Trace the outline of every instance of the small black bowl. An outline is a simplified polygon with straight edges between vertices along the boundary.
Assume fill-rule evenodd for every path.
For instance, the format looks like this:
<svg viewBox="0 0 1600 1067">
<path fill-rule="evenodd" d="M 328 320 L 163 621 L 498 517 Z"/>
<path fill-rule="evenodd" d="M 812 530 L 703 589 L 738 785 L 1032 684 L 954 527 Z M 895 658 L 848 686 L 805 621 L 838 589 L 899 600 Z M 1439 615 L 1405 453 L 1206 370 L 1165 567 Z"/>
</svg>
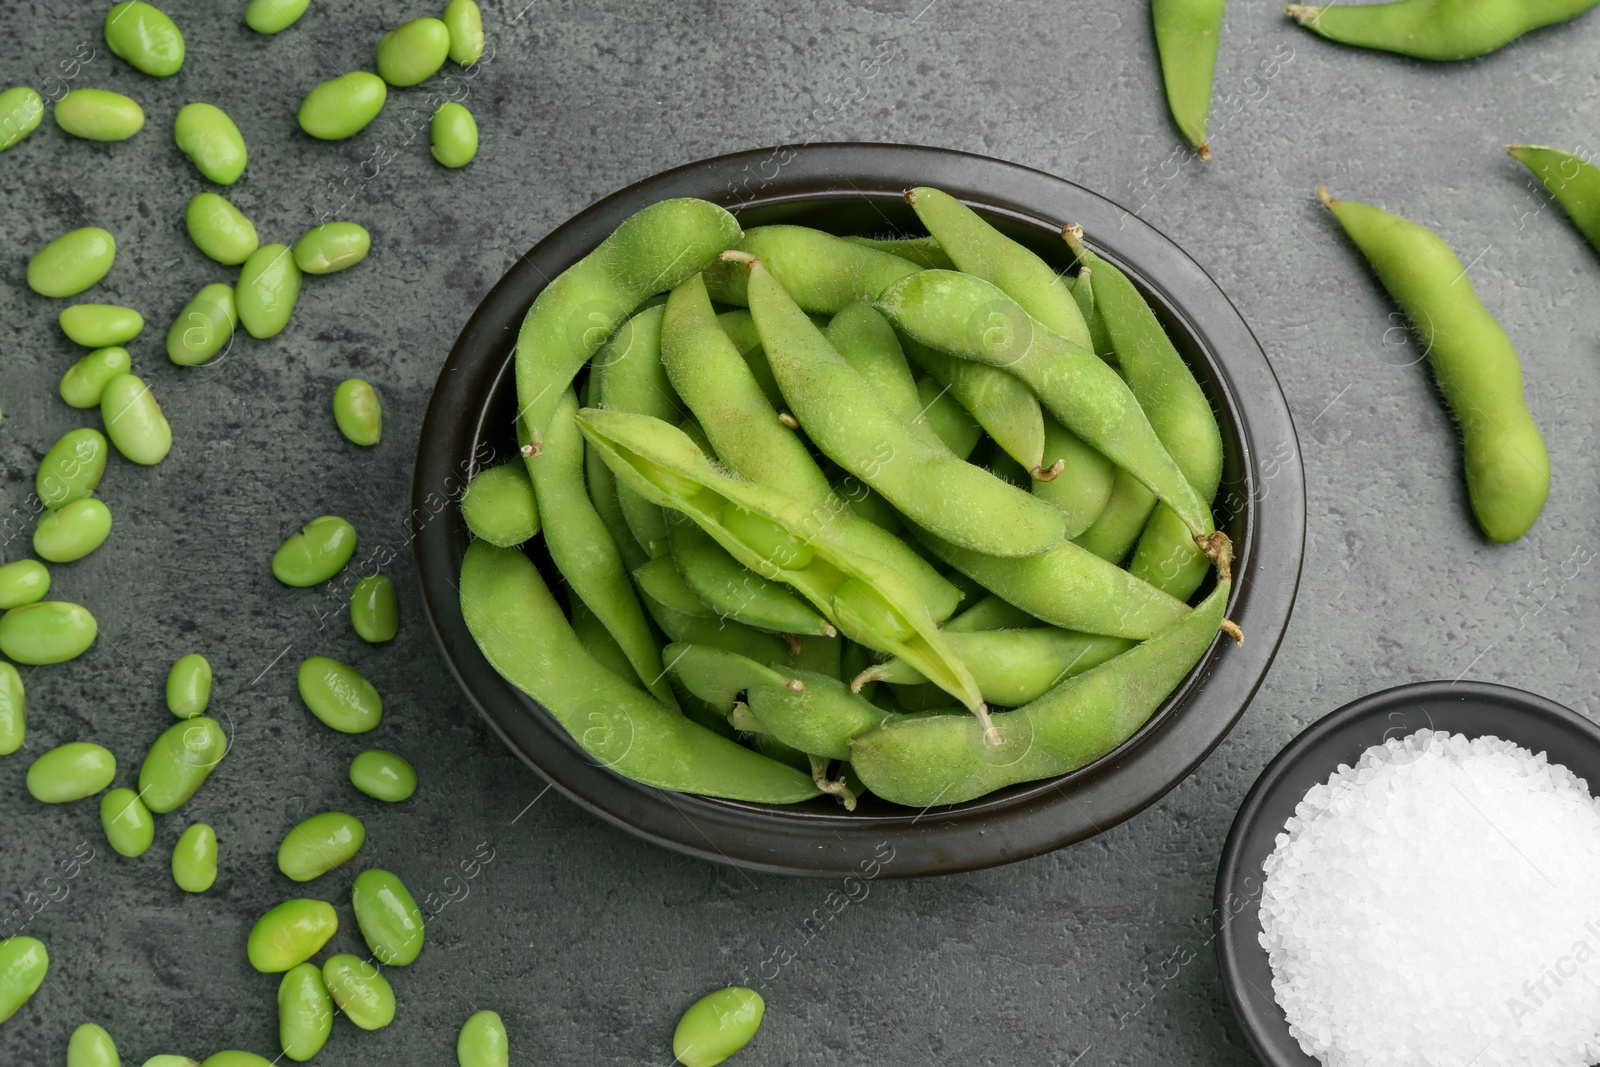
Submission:
<svg viewBox="0 0 1600 1067">
<path fill-rule="evenodd" d="M 1275 999 L 1268 953 L 1258 943 L 1261 932 L 1259 904 L 1265 881 L 1261 868 L 1299 802 L 1312 787 L 1327 780 L 1341 764 L 1353 765 L 1368 748 L 1426 729 L 1472 737 L 1494 735 L 1562 764 L 1586 781 L 1600 786 L 1600 727 L 1562 705 L 1516 688 L 1482 682 L 1438 681 L 1409 684 L 1372 694 L 1341 707 L 1301 732 L 1267 765 L 1248 794 L 1230 830 L 1219 866 L 1213 920 L 1216 948 L 1224 987 L 1237 1020 L 1259 1061 L 1272 1067 L 1318 1067 L 1318 1059 L 1303 1053 Z"/>
<path fill-rule="evenodd" d="M 1279 645 L 1297 589 L 1304 541 L 1304 487 L 1295 432 L 1283 395 L 1262 350 L 1229 300 L 1199 266 L 1164 236 L 1108 200 L 1053 176 L 993 159 L 939 149 L 876 144 L 819 144 L 739 153 L 670 170 L 607 197 L 557 228 L 512 268 L 472 315 L 443 368 L 422 429 L 413 485 L 413 529 L 426 607 L 441 647 L 468 697 L 512 749 L 570 798 L 601 817 L 659 844 L 708 859 L 776 872 L 841 877 L 862 870 L 902 877 L 976 869 L 1034 856 L 1103 831 L 1155 801 L 1197 766 L 1226 734 L 1254 694 Z M 1226 453 L 1218 523 L 1235 540 L 1237 579 L 1230 614 L 1247 633 L 1244 648 L 1215 646 L 1137 735 L 1099 762 L 1056 779 L 1012 787 L 968 803 L 917 812 L 869 798 L 852 814 L 827 799 L 780 808 L 670 793 L 640 785 L 597 765 L 542 708 L 497 675 L 479 653 L 461 617 L 456 586 L 468 535 L 453 502 L 478 468 L 514 454 L 512 359 L 517 328 L 537 293 L 633 212 L 667 197 L 696 196 L 728 206 L 745 226 L 792 221 L 843 234 L 920 233 L 901 192 L 916 183 L 942 187 L 1064 271 L 1071 258 L 1058 233 L 1062 222 L 1081 223 L 1093 248 L 1141 285 L 1218 411 Z"/>
</svg>

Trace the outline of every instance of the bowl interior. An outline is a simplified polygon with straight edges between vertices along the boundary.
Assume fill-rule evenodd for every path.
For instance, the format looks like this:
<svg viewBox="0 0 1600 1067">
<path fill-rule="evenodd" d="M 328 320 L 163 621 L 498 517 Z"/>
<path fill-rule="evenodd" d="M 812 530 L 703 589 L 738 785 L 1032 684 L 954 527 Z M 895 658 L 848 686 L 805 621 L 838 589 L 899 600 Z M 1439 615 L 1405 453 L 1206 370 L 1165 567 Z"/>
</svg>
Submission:
<svg viewBox="0 0 1600 1067">
<path fill-rule="evenodd" d="M 1366 749 L 1426 728 L 1474 737 L 1492 734 L 1563 764 L 1594 787 L 1600 787 L 1600 727 L 1559 704 L 1515 688 L 1476 682 L 1425 682 L 1382 691 L 1342 707 L 1303 731 L 1268 765 L 1250 791 L 1230 831 L 1220 865 L 1213 916 L 1220 967 L 1230 1003 L 1257 1057 L 1274 1067 L 1318 1067 L 1319 1060 L 1303 1053 L 1274 997 L 1269 957 L 1260 944 L 1260 900 L 1264 885 L 1262 866 L 1299 801 L 1312 786 L 1326 781 L 1341 764 L 1354 764 Z"/>
</svg>

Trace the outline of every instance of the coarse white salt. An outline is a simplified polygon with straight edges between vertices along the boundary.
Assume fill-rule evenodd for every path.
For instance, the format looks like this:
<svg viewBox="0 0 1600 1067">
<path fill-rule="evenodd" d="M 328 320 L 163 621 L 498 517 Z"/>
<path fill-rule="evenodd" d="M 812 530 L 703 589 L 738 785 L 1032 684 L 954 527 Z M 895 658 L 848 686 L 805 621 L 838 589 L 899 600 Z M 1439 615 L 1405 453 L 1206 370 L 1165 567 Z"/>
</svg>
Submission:
<svg viewBox="0 0 1600 1067">
<path fill-rule="evenodd" d="M 1264 865 L 1260 942 L 1271 958 L 1274 994 L 1303 1050 L 1330 1067 L 1425 1065 L 1429 1067 L 1585 1067 L 1600 1062 L 1600 808 L 1582 778 L 1508 741 L 1424 730 L 1367 750 L 1354 767 L 1344 766 L 1304 796 Z"/>
</svg>

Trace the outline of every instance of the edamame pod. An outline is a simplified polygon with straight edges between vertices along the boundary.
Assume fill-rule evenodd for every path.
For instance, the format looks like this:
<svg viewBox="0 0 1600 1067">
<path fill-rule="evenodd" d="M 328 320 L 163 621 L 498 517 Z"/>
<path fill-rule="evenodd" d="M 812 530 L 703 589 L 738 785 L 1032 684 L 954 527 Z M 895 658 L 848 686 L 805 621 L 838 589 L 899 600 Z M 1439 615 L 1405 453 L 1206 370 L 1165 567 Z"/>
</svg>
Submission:
<svg viewBox="0 0 1600 1067">
<path fill-rule="evenodd" d="M 345 438 L 355 444 L 369 447 L 380 443 L 382 431 L 382 407 L 375 391 L 370 384 L 361 379 L 351 378 L 343 381 L 335 390 L 332 403 L 336 423 Z"/>
<path fill-rule="evenodd" d="M 320 1051 L 331 1034 L 334 1006 L 323 979 L 321 969 L 312 963 L 300 963 L 285 972 L 278 988 L 279 1039 L 285 1055 L 296 1062 L 304 1062 Z"/>
<path fill-rule="evenodd" d="M 1050 416 L 1043 418 L 1045 441 L 1044 458 L 1062 465 L 1058 477 L 1046 480 L 1032 479 L 1031 490 L 1035 495 L 1057 506 L 1065 517 L 1067 538 L 1072 539 L 1084 533 L 1104 511 L 1110 498 L 1117 470 L 1112 462 Z"/>
<path fill-rule="evenodd" d="M 100 348 L 125 344 L 141 332 L 144 324 L 142 316 L 135 309 L 109 304 L 78 304 L 62 309 L 58 319 L 63 332 L 76 343 L 92 348 Z"/>
<path fill-rule="evenodd" d="M 461 66 L 470 66 L 480 59 L 484 51 L 485 39 L 479 5 L 473 0 L 449 0 L 444 9 L 442 19 L 449 32 L 449 58 Z"/>
<path fill-rule="evenodd" d="M 341 140 L 351 137 L 367 126 L 378 114 L 387 99 L 387 85 L 381 77 L 366 71 L 350 71 L 323 82 L 313 88 L 304 99 L 298 113 L 298 122 L 303 131 L 315 138 L 323 140 Z"/>
<path fill-rule="evenodd" d="M 841 357 L 860 373 L 870 388 L 897 417 L 937 439 L 926 423 L 921 422 L 922 404 L 917 392 L 915 380 L 902 346 L 888 321 L 865 301 L 854 301 L 833 317 L 824 331 L 825 336 Z"/>
<path fill-rule="evenodd" d="M 1078 633 L 1049 626 L 1026 629 L 998 629 L 970 632 L 945 632 L 952 647 L 969 663 L 986 702 L 1004 707 L 1017 707 L 1039 698 L 1060 682 L 1092 668 L 1134 646 L 1133 640 Z M 851 688 L 858 691 L 873 680 L 900 685 L 917 685 L 927 680 L 919 672 L 896 659 L 867 668 L 852 680 Z"/>
<path fill-rule="evenodd" d="M 779 686 L 787 684 L 792 678 L 774 667 L 732 650 L 688 642 L 670 644 L 663 649 L 664 664 L 685 690 L 720 714 L 730 714 L 751 687 L 764 683 Z"/>
<path fill-rule="evenodd" d="M 109 843 L 116 852 L 125 857 L 138 857 L 149 849 L 152 844 L 155 830 L 154 817 L 136 791 L 122 787 L 106 793 L 100 803 L 100 816 L 103 829 Z"/>
<path fill-rule="evenodd" d="M 390 85 L 400 87 L 416 85 L 438 71 L 448 56 L 451 42 L 450 31 L 441 19 L 425 17 L 410 20 L 384 34 L 377 45 L 375 63 L 379 76 Z"/>
<path fill-rule="evenodd" d="M 1508 145 L 1508 154 L 1522 163 L 1538 178 L 1594 247 L 1600 250 L 1600 170 L 1590 161 L 1555 148 L 1533 145 Z"/>
<path fill-rule="evenodd" d="M 464 105 L 454 101 L 445 101 L 435 110 L 430 125 L 431 155 L 442 165 L 453 169 L 466 166 L 475 157 L 479 144 L 479 132 L 474 116 Z"/>
<path fill-rule="evenodd" d="M 125 348 L 111 346 L 88 353 L 73 364 L 63 375 L 59 388 L 60 395 L 68 405 L 78 409 L 97 408 L 102 400 L 105 386 L 112 379 L 131 370 L 131 360 Z"/>
<path fill-rule="evenodd" d="M 153 743 L 142 764 L 139 777 L 139 791 L 147 807 L 158 815 L 174 811 L 190 799 L 226 754 L 229 746 L 228 739 L 219 724 L 210 718 L 200 716 L 170 725 Z"/>
<path fill-rule="evenodd" d="M 780 741 L 802 751 L 831 759 L 848 759 L 850 738 L 882 724 L 895 716 L 855 693 L 842 681 L 835 677 L 797 669 L 779 685 L 768 680 L 750 685 L 746 699 L 750 710 L 765 729 Z"/>
<path fill-rule="evenodd" d="M 36 474 L 35 491 L 40 501 L 48 508 L 55 509 L 90 496 L 100 483 L 107 463 L 108 449 L 105 437 L 92 428 L 80 428 L 63 434 L 46 453 Z"/>
<path fill-rule="evenodd" d="M 357 542 L 357 532 L 349 522 L 336 516 L 326 515 L 314 519 L 288 538 L 275 552 L 272 561 L 272 573 L 281 582 L 292 587 L 309 587 L 330 579 L 342 569 L 353 555 Z"/>
<path fill-rule="evenodd" d="M 371 644 L 383 643 L 393 639 L 398 631 L 398 609 L 394 583 L 384 575 L 369 575 L 359 579 L 352 589 L 350 604 L 350 616 L 353 627 L 359 637 Z"/>
<path fill-rule="evenodd" d="M 0 566 L 0 612 L 40 601 L 48 592 L 50 587 L 49 570 L 37 560 L 23 559 Z"/>
<path fill-rule="evenodd" d="M 234 288 L 224 283 L 212 283 L 203 287 L 184 307 L 169 329 L 166 341 L 166 350 L 172 363 L 184 366 L 200 365 L 212 359 L 230 343 L 238 320 Z"/>
<path fill-rule="evenodd" d="M 105 142 L 114 142 L 129 139 L 142 130 L 146 116 L 138 103 L 125 95 L 108 90 L 88 88 L 70 90 L 56 102 L 53 113 L 57 125 L 66 133 L 84 139 Z"/>
<path fill-rule="evenodd" d="M 335 221 L 319 225 L 306 232 L 295 244 L 293 254 L 296 263 L 303 272 L 313 274 L 325 274 L 339 271 L 363 261 L 370 249 L 371 240 L 369 232 L 359 224 L 348 221 Z"/>
<path fill-rule="evenodd" d="M 331 997 L 349 1020 L 364 1030 L 378 1030 L 390 1024 L 395 1014 L 395 997 L 391 986 L 374 965 L 353 955 L 341 954 L 330 957 L 323 965 L 322 970 L 324 982 Z"/>
<path fill-rule="evenodd" d="M 308 9 L 310 0 L 250 0 L 245 12 L 245 23 L 253 30 L 262 34 L 276 34 L 294 24 Z"/>
<path fill-rule="evenodd" d="M 1388 3 L 1320 6 L 1288 5 L 1285 11 L 1303 25 L 1322 36 L 1341 43 L 1432 60 L 1456 60 L 1476 57 L 1496 50 L 1533 29 L 1575 18 L 1592 8 L 1597 0 L 1546 0 L 1536 3 L 1494 2 L 1485 7 L 1474 0 L 1394 0 Z"/>
<path fill-rule="evenodd" d="M 413 795 L 417 786 L 416 772 L 406 760 L 394 753 L 378 749 L 370 749 L 360 753 L 352 760 L 349 771 L 350 782 L 357 790 L 372 798 L 389 803 L 401 802 Z"/>
<path fill-rule="evenodd" d="M 591 756 L 622 775 L 659 788 L 766 803 L 797 803 L 819 794 L 810 776 L 778 764 L 706 729 L 650 698 L 598 663 L 578 641 L 533 563 L 522 553 L 476 541 L 469 545 L 463 562 L 460 587 L 462 611 L 469 628 L 488 662 L 509 681 L 537 700 Z"/>
<path fill-rule="evenodd" d="M 0 616 L 0 652 L 18 664 L 40 665 L 64 662 L 77 657 L 89 648 L 97 634 L 97 622 L 87 609 L 75 603 L 55 601 L 41 601 L 13 609 Z"/>
<path fill-rule="evenodd" d="M 123 374 L 108 382 L 102 395 L 101 414 L 111 441 L 125 458 L 142 465 L 154 465 L 160 463 L 170 451 L 173 442 L 170 426 L 153 394 L 141 378 L 132 374 Z"/>
<path fill-rule="evenodd" d="M 101 745 L 86 742 L 70 742 L 50 750 L 35 759 L 26 773 L 26 787 L 32 797 L 42 803 L 65 803 L 87 798 L 106 788 L 116 776 L 116 760 L 112 753 Z"/>
<path fill-rule="evenodd" d="M 311 656 L 302 662 L 297 672 L 297 685 L 300 697 L 315 717 L 334 730 L 349 734 L 365 733 L 376 727 L 381 720 L 383 707 L 381 698 L 372 684 L 351 667 L 327 657 Z"/>
<path fill-rule="evenodd" d="M 35 292 L 48 297 L 72 296 L 89 288 L 104 277 L 114 263 L 116 248 L 115 238 L 107 231 L 97 227 L 83 227 L 65 233 L 42 246 L 28 261 L 26 276 L 27 284 Z"/>
<path fill-rule="evenodd" d="M 718 615 L 707 605 L 698 599 L 683 580 L 673 557 L 668 555 L 656 558 L 632 572 L 634 582 L 645 596 L 681 615 L 706 620 L 718 619 Z"/>
<path fill-rule="evenodd" d="M 181 719 L 190 719 L 203 714 L 209 704 L 214 676 L 210 663 L 203 655 L 192 653 L 182 656 L 174 662 L 167 675 L 165 691 L 167 705 L 172 714 Z"/>
<path fill-rule="evenodd" d="M 499 1015 L 493 1011 L 483 1010 L 475 1013 L 466 1020 L 458 1035 L 456 1050 L 459 1067 L 509 1067 L 509 1043 L 504 1025 Z"/>
<path fill-rule="evenodd" d="M 230 185 L 237 181 L 246 166 L 248 153 L 243 137 L 233 120 L 221 109 L 209 103 L 193 102 L 180 109 L 174 123 L 174 135 L 177 146 L 194 164 L 204 177 L 218 184 Z"/>
<path fill-rule="evenodd" d="M 187 232 L 197 248 L 210 258 L 225 265 L 244 264 L 259 247 L 259 238 L 256 228 L 237 206 L 218 194 L 204 191 L 191 198 L 186 209 L 185 219 Z"/>
<path fill-rule="evenodd" d="M 1180 132 L 1195 149 L 1203 162 L 1210 159 L 1207 129 L 1216 61 L 1226 0 L 1151 0 L 1152 20 L 1169 109 Z"/>
<path fill-rule="evenodd" d="M 1543 509 L 1550 486 L 1550 465 L 1545 443 L 1525 404 L 1521 368 L 1509 337 L 1478 299 L 1459 259 L 1444 241 L 1426 228 L 1366 204 L 1334 199 L 1320 186 L 1317 193 L 1373 268 L 1383 285 L 1411 321 L 1433 366 L 1436 379 L 1461 428 L 1467 482 L 1472 508 L 1487 537 L 1501 544 L 1517 540 L 1531 528 Z"/>
<path fill-rule="evenodd" d="M 684 1013 L 675 1030 L 673 1044 L 675 1059 L 686 1067 L 715 1067 L 743 1048 L 754 1038 L 763 1018 L 765 1006 L 763 998 L 756 991 L 742 987 L 728 987 L 702 997 Z"/>
<path fill-rule="evenodd" d="M 8 149 L 23 140 L 39 126 L 43 115 L 43 99 L 37 91 L 27 86 L 16 86 L 0 92 L 0 152 Z"/>
<path fill-rule="evenodd" d="M 689 589 L 718 615 L 758 628 L 782 633 L 835 635 L 835 628 L 781 584 L 770 581 L 742 566 L 694 523 L 680 520 L 668 524 L 673 557 Z"/>
<path fill-rule="evenodd" d="M 799 422 L 820 450 L 881 494 L 911 521 L 965 547 L 998 556 L 1020 556 L 1041 552 L 1062 538 L 1065 526 L 1060 510 L 927 442 L 868 391 L 862 376 L 843 360 L 759 260 L 748 260 L 750 306 L 774 373 Z"/>
<path fill-rule="evenodd" d="M 43 559 L 55 563 L 72 562 L 87 556 L 100 546 L 109 535 L 113 518 L 106 505 L 98 499 L 90 497 L 73 502 L 60 508 L 44 512 L 38 521 L 32 539 L 34 553 Z"/>
<path fill-rule="evenodd" d="M 718 313 L 716 317 L 719 326 L 736 347 L 771 405 L 775 411 L 785 406 L 781 393 L 773 377 L 752 318 L 748 310 L 740 308 Z"/>
<path fill-rule="evenodd" d="M 355 856 L 365 842 L 365 826 L 354 816 L 338 812 L 325 812 L 308 818 L 291 828 L 280 845 L 277 855 L 278 868 L 286 877 L 298 882 L 309 881 L 343 864 Z"/>
<path fill-rule="evenodd" d="M 405 966 L 413 962 L 422 950 L 425 936 L 423 917 L 412 896 L 397 876 L 386 870 L 371 867 L 357 875 L 352 885 L 352 906 L 361 933 L 374 957 L 385 966 Z"/>
<path fill-rule="evenodd" d="M 308 960 L 318 952 L 337 931 L 338 917 L 333 907 L 324 901 L 301 898 L 284 901 L 267 912 L 254 925 L 247 941 L 247 954 L 252 967 L 264 973 L 280 973 Z"/>
<path fill-rule="evenodd" d="M 49 955 L 43 943 L 33 937 L 19 936 L 0 941 L 0 1023 L 6 1021 L 30 999 L 42 983 L 48 969 Z"/>
<path fill-rule="evenodd" d="M 256 249 L 242 265 L 235 289 L 235 303 L 239 321 L 253 338 L 262 339 L 276 336 L 287 324 L 300 293 L 302 275 L 289 248 L 281 244 L 270 244 Z"/>
<path fill-rule="evenodd" d="M 1023 708 L 994 716 L 1000 740 L 997 745 L 974 729 L 963 716 L 931 716 L 890 723 L 855 738 L 851 743 L 851 763 L 870 791 L 892 802 L 915 807 L 961 803 L 1005 786 L 1064 774 L 1112 752 L 1142 727 L 1203 657 L 1222 626 L 1232 583 L 1227 555 L 1218 558 L 1219 583 L 1202 604 L 1151 639 L 1063 683 Z"/>
<path fill-rule="evenodd" d="M 69 1040 L 67 1055 L 67 1067 L 121 1067 L 121 1060 L 114 1042 L 105 1028 L 93 1023 L 84 1023 L 76 1027 Z"/>
<path fill-rule="evenodd" d="M 12 664 L 0 662 L 0 756 L 12 754 L 22 747 L 26 734 L 26 703 L 24 686 L 20 674 Z"/>
<path fill-rule="evenodd" d="M 1104 509 L 1089 529 L 1075 539 L 1075 543 L 1104 560 L 1120 565 L 1134 548 L 1158 503 L 1157 497 L 1135 476 L 1119 466 L 1115 472 L 1111 493 Z"/>
<path fill-rule="evenodd" d="M 642 310 L 625 321 L 592 360 L 590 379 L 592 398 L 589 406 L 600 406 L 677 421 L 682 405 L 663 367 L 661 342 L 664 304 Z M 653 555 L 652 545 L 667 539 L 667 525 L 661 508 L 643 499 L 629 487 L 616 485 L 617 504 L 629 532 L 647 554 Z"/>
<path fill-rule="evenodd" d="M 185 829 L 174 846 L 170 864 L 172 876 L 179 888 L 188 893 L 206 892 L 215 883 L 217 872 L 218 841 L 214 829 L 207 823 L 195 823 Z"/>
<path fill-rule="evenodd" d="M 845 240 L 899 256 L 924 269 L 956 269 L 954 264 L 933 236 L 893 238 L 877 238 L 849 235 Z"/>
<path fill-rule="evenodd" d="M 776 225 L 753 228 L 741 237 L 736 247 L 759 260 L 804 311 L 832 315 L 856 300 L 873 300 L 894 281 L 922 269 L 901 257 L 802 226 Z M 706 270 L 706 285 L 712 300 L 729 305 L 748 306 L 748 274 L 739 263 L 725 261 Z"/>
<path fill-rule="evenodd" d="M 917 380 L 918 397 L 922 402 L 923 419 L 943 444 L 959 458 L 966 459 L 972 454 L 984 432 L 973 418 L 950 393 L 949 389 L 931 377 L 922 377 Z"/>
<path fill-rule="evenodd" d="M 480 471 L 469 483 L 460 504 L 463 519 L 473 535 L 499 547 L 514 547 L 532 538 L 540 529 L 539 511 L 526 465 L 519 459 Z"/>
<path fill-rule="evenodd" d="M 181 68 L 185 55 L 185 43 L 182 33 L 168 15 L 142 0 L 124 0 L 113 5 L 106 14 L 104 25 L 105 40 L 112 52 L 146 74 L 159 77 L 171 76 Z"/>
<path fill-rule="evenodd" d="M 619 489 L 615 477 L 592 445 L 585 442 L 584 455 L 584 474 L 591 502 L 617 548 L 626 569 L 630 571 L 647 562 L 651 557 L 635 538 L 629 528 L 618 498 Z M 584 610 L 597 625 L 591 629 L 604 633 L 604 627 L 586 607 Z M 615 645 L 616 641 L 607 634 L 608 643 Z M 623 675 L 632 675 L 631 666 Z"/>
<path fill-rule="evenodd" d="M 956 358 L 908 338 L 903 347 L 913 362 L 943 387 L 948 393 L 1033 480 L 1052 480 L 1060 473 L 1056 469 L 1046 469 L 1044 417 L 1038 399 L 1022 381 L 999 368 Z"/>
<path fill-rule="evenodd" d="M 963 612 L 949 620 L 943 628 L 947 634 L 976 632 L 990 630 L 1034 628 L 1040 625 L 1040 621 L 993 593 L 988 593 Z"/>
<path fill-rule="evenodd" d="M 1063 283 L 1068 286 L 1089 327 L 1095 353 L 1109 363 L 1115 364 L 1115 354 L 1095 297 L 1091 268 L 1086 264 L 1080 264 L 1078 272 L 1075 276 L 1062 277 Z"/>
</svg>

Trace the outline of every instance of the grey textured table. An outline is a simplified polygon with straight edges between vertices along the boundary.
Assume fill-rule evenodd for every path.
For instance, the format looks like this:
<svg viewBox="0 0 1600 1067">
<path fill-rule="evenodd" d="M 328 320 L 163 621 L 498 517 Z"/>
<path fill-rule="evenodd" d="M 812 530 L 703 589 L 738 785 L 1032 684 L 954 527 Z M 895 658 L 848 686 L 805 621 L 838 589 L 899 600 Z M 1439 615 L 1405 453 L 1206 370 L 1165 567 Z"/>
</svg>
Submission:
<svg viewBox="0 0 1600 1067">
<path fill-rule="evenodd" d="M 64 430 L 97 421 L 62 404 L 55 384 L 76 353 L 52 321 L 60 306 L 25 289 L 22 265 L 38 244 L 86 221 L 110 228 L 122 249 L 112 274 L 84 298 L 134 304 L 151 324 L 130 350 L 171 418 L 177 446 L 159 468 L 114 461 L 101 488 L 117 519 L 111 541 L 87 560 L 54 569 L 58 591 L 98 614 L 100 642 L 77 662 L 28 674 L 31 729 L 23 752 L 0 760 L 0 922 L 47 941 L 54 959 L 45 989 L 0 1031 L 0 1064 L 59 1064 L 74 1025 L 101 1021 L 134 1065 L 153 1053 L 276 1048 L 275 979 L 250 970 L 242 946 L 253 919 L 297 888 L 274 870 L 274 849 L 292 820 L 322 809 L 351 810 L 370 828 L 361 862 L 390 867 L 439 912 L 420 961 L 394 976 L 401 1014 L 375 1035 L 341 1023 L 318 1063 L 448 1064 L 459 1022 L 480 1007 L 505 1016 L 517 1064 L 664 1064 L 676 1014 L 699 993 L 730 981 L 761 981 L 770 1012 L 748 1063 L 829 1065 L 1247 1063 L 1219 985 L 1207 929 L 1215 862 L 1234 809 L 1263 763 L 1303 725 L 1356 695 L 1403 681 L 1464 675 L 1520 685 L 1596 715 L 1587 669 L 1600 651 L 1595 579 L 1596 257 L 1500 148 L 1510 140 L 1592 146 L 1600 116 L 1596 18 L 1536 34 L 1480 62 L 1435 66 L 1334 47 L 1289 24 L 1270 3 L 1236 3 L 1223 36 L 1210 165 L 1179 149 L 1164 111 L 1144 5 L 1101 1 L 595 4 L 489 0 L 484 13 L 493 55 L 453 86 L 479 118 L 484 147 L 470 168 L 447 173 L 427 154 L 427 88 L 393 92 L 380 120 L 351 142 L 320 144 L 299 133 L 293 114 L 308 87 L 339 71 L 368 65 L 382 31 L 431 7 L 319 0 L 296 28 L 270 39 L 243 27 L 240 1 L 168 0 L 191 51 L 176 78 L 150 80 L 108 54 L 100 30 L 104 4 L 2 0 L 0 82 L 111 87 L 139 98 L 150 120 L 133 141 L 104 146 L 67 138 L 50 122 L 0 160 L 0 390 L 5 560 L 27 552 L 31 480 L 42 453 Z M 1233 297 L 1272 358 L 1299 425 L 1311 517 L 1300 601 L 1276 667 L 1242 723 L 1195 775 L 1134 821 L 1061 853 L 985 873 L 910 883 L 873 882 L 866 896 L 835 911 L 834 885 L 746 874 L 657 851 L 578 812 L 508 754 L 459 697 L 422 618 L 404 525 L 415 436 L 438 366 L 471 309 L 518 253 L 589 201 L 660 169 L 724 151 L 805 139 L 914 141 L 991 154 L 1053 171 L 1124 202 L 1189 250 Z M 1496 548 L 1482 541 L 1468 513 L 1452 425 L 1387 302 L 1311 194 L 1317 181 L 1431 224 L 1453 243 L 1523 355 L 1531 406 L 1548 437 L 1556 481 L 1543 520 L 1522 544 Z M 250 169 L 229 192 L 270 240 L 291 241 L 320 216 L 353 218 L 373 231 L 374 253 L 355 270 L 308 281 L 289 329 L 199 370 L 170 366 L 160 347 L 166 326 L 194 289 L 233 274 L 203 258 L 183 234 L 184 203 L 206 186 L 171 143 L 172 114 L 193 98 L 221 104 L 249 139 Z M 194 649 L 212 658 L 232 753 L 191 805 L 160 821 L 155 849 L 130 862 L 105 847 L 94 801 L 44 808 L 22 789 L 30 758 L 69 739 L 112 746 L 129 781 L 147 744 L 171 722 L 160 693 L 170 659 Z M 351 633 L 334 595 L 278 586 L 266 561 L 287 532 L 326 511 L 349 516 L 368 550 L 391 550 L 404 622 L 396 642 L 368 648 Z M 294 695 L 295 663 L 316 652 L 351 661 L 385 693 L 385 723 L 361 739 L 332 734 L 309 717 Z M 354 374 L 376 382 L 387 407 L 384 443 L 362 451 L 339 438 L 327 407 L 335 383 Z M 351 790 L 345 765 L 370 743 L 405 753 L 423 781 L 412 801 L 386 807 Z M 165 857 L 192 820 L 211 821 L 222 842 L 222 875 L 212 892 L 190 898 L 172 885 Z M 337 949 L 360 945 L 337 874 L 309 888 L 342 903 Z"/>
</svg>

